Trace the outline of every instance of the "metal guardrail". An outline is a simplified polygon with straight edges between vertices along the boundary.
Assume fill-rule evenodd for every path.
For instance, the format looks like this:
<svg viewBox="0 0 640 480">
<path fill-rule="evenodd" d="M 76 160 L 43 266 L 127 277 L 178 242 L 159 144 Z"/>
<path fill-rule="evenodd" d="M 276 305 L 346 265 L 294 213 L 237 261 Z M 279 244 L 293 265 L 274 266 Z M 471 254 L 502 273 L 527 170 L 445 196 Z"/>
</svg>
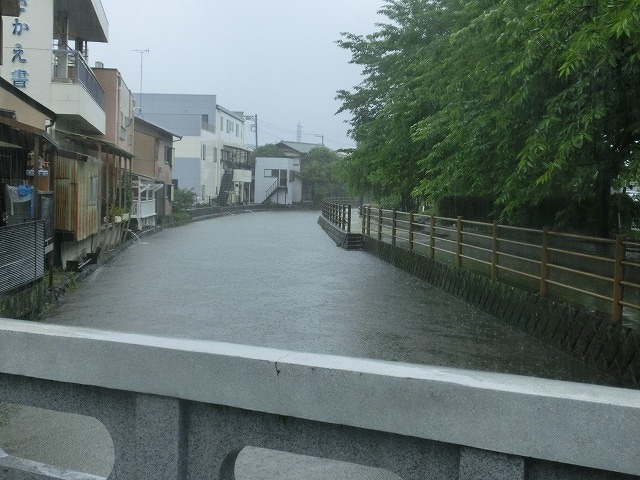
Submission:
<svg viewBox="0 0 640 480">
<path fill-rule="evenodd" d="M 540 230 L 513 227 L 504 225 L 466 220 L 461 217 L 449 218 L 403 212 L 365 206 L 362 210 L 362 234 L 423 255 L 488 275 L 493 279 L 519 285 L 538 292 L 542 296 L 551 295 L 580 304 L 585 304 L 604 312 L 609 311 L 612 321 L 618 323 L 622 321 L 624 309 L 630 309 L 634 315 L 640 314 L 640 243 L 620 235 L 613 239 L 608 239 L 555 232 L 546 227 Z M 328 203 L 323 207 L 323 215 L 334 220 L 337 225 L 344 221 L 344 205 Z"/>
<path fill-rule="evenodd" d="M 55 60 L 54 67 L 53 82 L 67 82 L 78 83 L 84 86 L 87 91 L 100 107 L 104 109 L 105 103 L 104 91 L 92 71 L 85 61 L 81 52 L 74 50 L 57 49 L 53 51 Z"/>
</svg>

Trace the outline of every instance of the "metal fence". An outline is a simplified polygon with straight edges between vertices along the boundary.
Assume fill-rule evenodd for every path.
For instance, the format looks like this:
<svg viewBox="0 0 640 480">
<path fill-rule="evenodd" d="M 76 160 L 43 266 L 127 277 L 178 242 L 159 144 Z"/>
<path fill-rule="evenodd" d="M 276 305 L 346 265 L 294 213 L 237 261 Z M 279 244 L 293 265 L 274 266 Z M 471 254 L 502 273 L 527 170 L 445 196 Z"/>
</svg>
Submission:
<svg viewBox="0 0 640 480">
<path fill-rule="evenodd" d="M 361 213 L 362 234 L 458 267 L 465 267 L 499 280 L 547 296 L 564 299 L 610 315 L 613 322 L 620 322 L 625 318 L 635 323 L 640 319 L 640 241 L 631 240 L 622 235 L 609 239 L 555 232 L 546 227 L 541 230 L 513 227 L 504 225 L 466 220 L 461 217 L 451 218 L 417 214 L 364 206 Z M 350 205 L 327 201 L 323 207 L 323 215 L 340 228 L 347 217 L 353 218 Z"/>
<path fill-rule="evenodd" d="M 34 221 L 0 228 L 0 294 L 6 293 L 43 277 L 45 269 L 45 221 Z"/>
</svg>

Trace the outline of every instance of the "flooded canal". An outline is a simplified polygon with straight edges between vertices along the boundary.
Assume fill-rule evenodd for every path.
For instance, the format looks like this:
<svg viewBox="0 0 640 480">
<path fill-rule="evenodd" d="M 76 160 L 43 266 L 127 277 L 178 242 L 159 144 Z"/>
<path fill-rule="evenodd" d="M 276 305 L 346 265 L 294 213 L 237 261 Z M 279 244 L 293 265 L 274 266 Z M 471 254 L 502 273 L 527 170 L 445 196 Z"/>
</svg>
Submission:
<svg viewBox="0 0 640 480">
<path fill-rule="evenodd" d="M 196 338 L 293 350 L 504 372 L 580 381 L 593 379 L 593 374 L 566 356 L 544 346 L 539 342 L 364 252 L 343 250 L 337 247 L 317 224 L 318 212 L 263 212 L 230 216 L 164 231 L 134 244 L 96 272 L 54 308 L 46 320 L 52 323 L 157 335 Z"/>
<path fill-rule="evenodd" d="M 167 230 L 142 238 L 100 268 L 55 306 L 44 321 L 59 324 L 176 337 L 206 339 L 291 350 L 464 368 L 587 382 L 609 382 L 567 356 L 364 252 L 340 250 L 317 224 L 318 212 L 287 211 L 238 214 Z M 19 456 L 20 430 L 7 418 L 0 422 L 0 448 Z M 247 465 L 273 471 L 274 462 L 254 451 L 245 457 Z M 91 470 L 91 465 L 75 465 L 71 459 L 67 467 L 102 474 L 105 467 Z M 350 474 L 342 478 L 392 478 L 379 474 L 361 477 Z M 48 462 L 55 452 L 42 452 L 38 459 Z M 93 456 L 79 452 L 80 463 Z M 262 478 L 254 472 L 242 478 Z M 55 419 L 48 428 L 55 430 Z"/>
</svg>

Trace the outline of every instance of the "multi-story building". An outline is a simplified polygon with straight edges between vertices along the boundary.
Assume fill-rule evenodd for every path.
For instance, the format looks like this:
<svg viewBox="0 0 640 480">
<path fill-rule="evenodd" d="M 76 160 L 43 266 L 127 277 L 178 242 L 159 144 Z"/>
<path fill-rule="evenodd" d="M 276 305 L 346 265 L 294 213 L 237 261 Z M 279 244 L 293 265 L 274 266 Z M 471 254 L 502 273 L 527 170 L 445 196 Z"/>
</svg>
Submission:
<svg viewBox="0 0 640 480">
<path fill-rule="evenodd" d="M 131 154 L 116 143 L 106 140 L 107 128 L 107 113 L 105 109 L 105 91 L 87 63 L 88 42 L 106 42 L 108 34 L 107 19 L 100 0 L 77 1 L 73 0 L 20 0 L 21 14 L 13 19 L 11 27 L 4 29 L 3 46 L 4 67 L 1 74 L 12 85 L 55 113 L 56 121 L 51 131 L 58 145 L 53 171 L 55 188 L 55 224 L 58 261 L 65 267 L 68 261 L 80 266 L 88 258 L 95 258 L 103 249 L 121 241 L 127 226 L 114 225 L 108 211 L 110 207 L 124 209 L 126 186 L 122 181 L 121 171 L 130 169 Z"/>
<path fill-rule="evenodd" d="M 294 167 L 294 171 L 300 174 L 302 167 L 306 163 L 308 154 L 315 148 L 322 147 L 323 144 L 286 141 L 282 141 L 276 144 L 276 146 L 283 154 L 283 157 L 292 159 Z M 300 188 L 294 192 L 295 199 L 293 203 L 300 202 L 304 202 L 305 203 L 312 202 L 313 198 L 311 185 L 303 179 Z"/>
<path fill-rule="evenodd" d="M 174 138 L 180 140 L 180 137 L 160 127 L 140 118 L 135 118 L 135 155 L 132 168 L 133 176 L 133 204 L 131 213 L 132 219 L 136 224 L 132 228 L 142 229 L 154 226 L 160 221 L 171 215 L 171 202 L 173 198 L 172 168 L 174 161 Z"/>
<path fill-rule="evenodd" d="M 232 112 L 218 105 L 214 95 L 168 94 L 143 93 L 136 96 L 140 117 L 182 137 L 181 141 L 176 143 L 173 175 L 179 189 L 191 190 L 196 194 L 198 202 L 207 203 L 221 202 L 225 204 L 230 200 L 234 202 L 247 200 L 251 176 L 243 173 L 250 170 L 248 164 L 248 153 L 244 145 L 244 117 L 241 112 Z"/>
</svg>

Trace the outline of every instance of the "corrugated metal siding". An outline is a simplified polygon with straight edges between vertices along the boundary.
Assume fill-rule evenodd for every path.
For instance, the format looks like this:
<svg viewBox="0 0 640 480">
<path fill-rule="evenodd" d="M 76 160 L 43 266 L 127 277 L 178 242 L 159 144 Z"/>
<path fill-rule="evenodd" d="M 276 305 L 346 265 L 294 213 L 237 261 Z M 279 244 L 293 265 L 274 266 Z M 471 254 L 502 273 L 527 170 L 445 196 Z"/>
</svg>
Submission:
<svg viewBox="0 0 640 480">
<path fill-rule="evenodd" d="M 45 224 L 43 220 L 4 227 L 0 228 L 0 294 L 13 290 L 43 277 L 45 264 L 44 241 Z"/>
<path fill-rule="evenodd" d="M 99 194 L 96 202 L 90 203 L 90 177 L 99 177 L 100 167 L 100 160 L 92 158 L 84 161 L 59 157 L 56 166 L 56 229 L 73 233 L 76 241 L 82 240 L 98 232 L 99 226 L 98 218 L 99 202 Z"/>
</svg>

